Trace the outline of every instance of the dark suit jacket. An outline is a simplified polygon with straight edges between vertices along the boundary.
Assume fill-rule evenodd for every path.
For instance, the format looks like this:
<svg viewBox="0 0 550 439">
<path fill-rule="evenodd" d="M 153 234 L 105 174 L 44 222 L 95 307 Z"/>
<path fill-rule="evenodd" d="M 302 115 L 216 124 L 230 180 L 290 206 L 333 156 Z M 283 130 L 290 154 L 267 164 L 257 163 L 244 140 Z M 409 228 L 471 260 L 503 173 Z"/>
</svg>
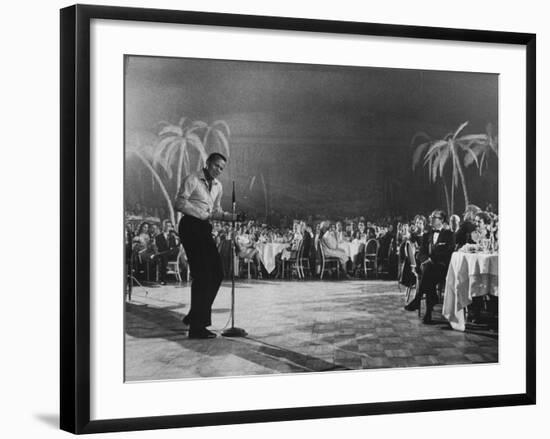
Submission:
<svg viewBox="0 0 550 439">
<path fill-rule="evenodd" d="M 418 249 L 420 249 L 421 248 L 426 235 L 427 235 L 427 232 L 423 232 L 420 236 L 420 234 L 413 234 L 410 239 L 411 241 L 412 242 L 416 244 Z"/>
<path fill-rule="evenodd" d="M 470 244 L 474 242 L 471 238 L 471 234 L 476 228 L 475 224 L 469 221 L 464 221 L 460 226 L 456 233 L 455 239 L 457 248 L 459 248 L 468 243 Z"/>
<path fill-rule="evenodd" d="M 302 254 L 304 258 L 309 258 L 312 252 L 313 248 L 313 239 L 310 234 L 307 230 L 304 234 L 302 243 L 303 247 L 303 252 Z"/>
<path fill-rule="evenodd" d="M 162 232 L 155 237 L 155 242 L 159 253 L 164 253 L 169 256 L 173 256 L 173 254 L 177 248 L 177 244 L 174 236 L 171 234 L 168 235 L 168 241 Z"/>
<path fill-rule="evenodd" d="M 441 229 L 437 240 L 434 245 L 433 241 L 434 229 L 425 234 L 423 238 L 419 256 L 420 261 L 423 262 L 430 258 L 434 263 L 441 264 L 448 266 L 453 252 L 455 248 L 455 237 L 453 231 L 446 229 Z"/>
</svg>

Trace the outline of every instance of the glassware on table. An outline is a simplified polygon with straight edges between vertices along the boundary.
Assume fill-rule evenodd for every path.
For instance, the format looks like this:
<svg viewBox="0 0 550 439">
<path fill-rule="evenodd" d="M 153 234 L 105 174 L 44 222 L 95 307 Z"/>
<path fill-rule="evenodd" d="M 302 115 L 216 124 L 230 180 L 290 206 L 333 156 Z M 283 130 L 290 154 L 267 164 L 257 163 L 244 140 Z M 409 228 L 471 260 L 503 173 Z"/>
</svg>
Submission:
<svg viewBox="0 0 550 439">
<path fill-rule="evenodd" d="M 482 238 L 479 243 L 481 252 L 486 253 L 491 252 L 491 243 L 490 239 L 486 238 Z"/>
</svg>

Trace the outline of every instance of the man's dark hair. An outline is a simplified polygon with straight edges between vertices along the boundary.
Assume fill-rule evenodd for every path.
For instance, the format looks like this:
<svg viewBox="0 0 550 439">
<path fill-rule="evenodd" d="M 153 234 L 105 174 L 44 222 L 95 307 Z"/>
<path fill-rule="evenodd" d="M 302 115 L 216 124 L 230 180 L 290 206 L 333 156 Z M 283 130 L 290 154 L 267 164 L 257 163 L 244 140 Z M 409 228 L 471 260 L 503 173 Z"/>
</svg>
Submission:
<svg viewBox="0 0 550 439">
<path fill-rule="evenodd" d="M 491 216 L 486 212 L 484 211 L 479 211 L 476 216 L 480 218 L 485 224 L 490 225 L 492 222 Z"/>
<path fill-rule="evenodd" d="M 223 154 L 216 152 L 212 153 L 208 156 L 206 163 L 209 163 L 217 159 L 221 159 L 226 162 L 227 162 L 227 159 Z"/>
<path fill-rule="evenodd" d="M 446 214 L 443 210 L 435 209 L 430 216 L 439 216 L 444 224 L 447 220 L 447 216 Z"/>
</svg>

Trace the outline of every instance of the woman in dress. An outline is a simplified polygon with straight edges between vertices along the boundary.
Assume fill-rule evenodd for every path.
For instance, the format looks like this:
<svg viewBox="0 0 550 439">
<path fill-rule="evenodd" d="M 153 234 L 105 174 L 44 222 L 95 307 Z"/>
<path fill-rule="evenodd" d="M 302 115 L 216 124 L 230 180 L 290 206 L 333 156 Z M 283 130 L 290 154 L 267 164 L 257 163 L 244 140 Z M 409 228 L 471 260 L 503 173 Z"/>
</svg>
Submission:
<svg viewBox="0 0 550 439">
<path fill-rule="evenodd" d="M 478 239 L 486 239 L 490 238 L 491 225 L 492 221 L 490 215 L 487 213 L 482 211 L 477 214 L 475 218 L 474 222 L 476 226 L 476 231 L 479 237 Z"/>
<path fill-rule="evenodd" d="M 258 278 L 262 278 L 261 265 L 261 261 L 258 250 L 255 245 L 256 243 L 255 236 L 248 231 L 243 226 L 240 233 L 235 237 L 235 241 L 236 251 L 239 258 L 251 260 L 256 264 Z"/>
<path fill-rule="evenodd" d="M 137 235 L 134 238 L 135 247 L 134 248 L 134 252 L 135 250 L 142 263 L 143 262 L 155 254 L 154 245 L 154 241 L 149 234 L 150 226 L 148 222 L 144 222 L 140 224 Z"/>
<path fill-rule="evenodd" d="M 326 257 L 334 257 L 339 259 L 342 269 L 342 271 L 347 278 L 346 267 L 348 257 L 345 251 L 338 247 L 338 242 L 336 232 L 336 230 L 331 230 L 331 225 L 329 221 L 325 221 L 321 223 L 320 234 L 321 238 L 320 240 L 320 244 L 323 248 L 324 253 Z"/>
<path fill-rule="evenodd" d="M 155 244 L 149 233 L 150 226 L 148 222 L 142 222 L 139 227 L 137 235 L 133 239 L 133 248 L 134 256 L 137 256 L 137 263 L 143 267 L 140 268 L 147 268 L 147 271 L 150 272 L 150 264 L 156 253 Z"/>
<path fill-rule="evenodd" d="M 402 242 L 399 249 L 402 265 L 399 279 L 399 283 L 407 287 L 411 287 L 416 284 L 418 275 L 417 268 L 416 249 L 411 239 L 412 237 L 409 224 L 402 224 L 401 231 Z"/>
</svg>

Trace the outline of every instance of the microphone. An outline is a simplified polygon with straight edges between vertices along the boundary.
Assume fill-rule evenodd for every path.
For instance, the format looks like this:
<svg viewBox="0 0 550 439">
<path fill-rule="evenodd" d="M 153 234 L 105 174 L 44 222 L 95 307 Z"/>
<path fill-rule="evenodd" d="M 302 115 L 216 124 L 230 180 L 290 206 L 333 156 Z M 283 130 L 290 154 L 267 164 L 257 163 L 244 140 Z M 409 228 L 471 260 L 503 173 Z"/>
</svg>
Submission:
<svg viewBox="0 0 550 439">
<path fill-rule="evenodd" d="M 235 181 L 233 181 L 232 184 L 232 213 L 235 214 L 236 210 L 236 204 L 235 187 Z"/>
</svg>

